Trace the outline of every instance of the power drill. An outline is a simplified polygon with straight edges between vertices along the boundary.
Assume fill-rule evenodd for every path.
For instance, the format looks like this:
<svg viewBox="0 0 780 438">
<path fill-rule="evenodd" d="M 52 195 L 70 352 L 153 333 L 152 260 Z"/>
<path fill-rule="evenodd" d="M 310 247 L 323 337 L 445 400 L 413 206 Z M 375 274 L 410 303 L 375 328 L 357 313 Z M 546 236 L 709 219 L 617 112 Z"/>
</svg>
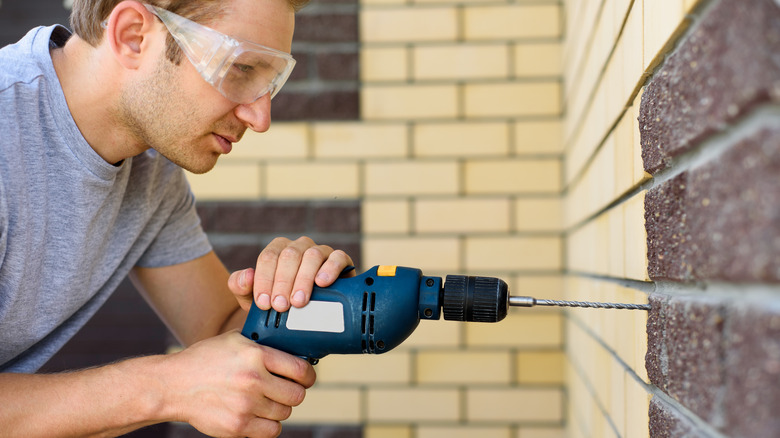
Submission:
<svg viewBox="0 0 780 438">
<path fill-rule="evenodd" d="M 649 310 L 649 305 L 640 305 L 540 300 L 530 297 L 510 297 L 507 283 L 498 278 L 457 275 L 447 275 L 443 284 L 441 277 L 424 276 L 419 268 L 380 265 L 354 277 L 337 279 L 333 284 L 325 288 L 314 286 L 310 301 L 304 308 L 293 308 L 281 313 L 272 309 L 263 311 L 253 303 L 241 334 L 261 344 L 272 347 L 303 358 L 314 364 L 328 354 L 379 354 L 387 352 L 401 344 L 416 328 L 421 320 L 439 320 L 443 311 L 444 320 L 486 322 L 498 322 L 506 317 L 509 306 L 530 307 L 540 305 L 633 309 Z"/>
</svg>

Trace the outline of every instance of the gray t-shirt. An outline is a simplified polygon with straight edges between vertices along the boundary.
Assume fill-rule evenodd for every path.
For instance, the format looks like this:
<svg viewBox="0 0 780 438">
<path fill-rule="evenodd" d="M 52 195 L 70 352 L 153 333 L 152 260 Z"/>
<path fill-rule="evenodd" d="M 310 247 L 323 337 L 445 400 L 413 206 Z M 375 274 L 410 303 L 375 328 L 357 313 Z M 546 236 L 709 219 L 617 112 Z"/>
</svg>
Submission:
<svg viewBox="0 0 780 438">
<path fill-rule="evenodd" d="M 118 167 L 105 162 L 84 139 L 70 113 L 50 56 L 50 45 L 62 46 L 70 35 L 66 28 L 54 26 L 32 29 L 20 42 L 0 49 L 0 372 L 34 372 L 70 339 L 101 306 L 134 266 L 153 267 L 167 266 L 195 259 L 212 250 L 194 209 L 194 199 L 182 170 L 153 150 L 125 160 Z"/>
</svg>

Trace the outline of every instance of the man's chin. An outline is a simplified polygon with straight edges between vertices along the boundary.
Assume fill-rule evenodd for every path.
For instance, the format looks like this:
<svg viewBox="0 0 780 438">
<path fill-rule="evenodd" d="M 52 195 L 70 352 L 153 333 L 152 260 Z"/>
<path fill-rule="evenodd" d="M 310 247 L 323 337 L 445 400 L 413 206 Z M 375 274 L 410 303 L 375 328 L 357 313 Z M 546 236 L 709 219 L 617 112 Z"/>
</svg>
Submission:
<svg viewBox="0 0 780 438">
<path fill-rule="evenodd" d="M 200 162 L 174 162 L 178 165 L 189 172 L 195 174 L 204 174 L 208 172 L 214 168 L 217 162 L 218 155 L 212 160 L 204 160 Z"/>
</svg>

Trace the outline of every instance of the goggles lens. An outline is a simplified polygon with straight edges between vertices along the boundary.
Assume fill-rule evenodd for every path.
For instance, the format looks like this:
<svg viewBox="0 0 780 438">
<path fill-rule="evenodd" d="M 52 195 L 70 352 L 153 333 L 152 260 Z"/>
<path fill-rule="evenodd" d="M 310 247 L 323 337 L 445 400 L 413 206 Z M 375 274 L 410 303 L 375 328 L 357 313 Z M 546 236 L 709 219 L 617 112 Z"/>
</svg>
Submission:
<svg viewBox="0 0 780 438">
<path fill-rule="evenodd" d="M 146 8 L 160 19 L 184 53 L 202 77 L 228 99 L 237 103 L 250 104 L 269 92 L 272 99 L 285 83 L 295 65 L 295 61 L 290 54 L 268 47 L 246 41 L 235 39 L 161 8 L 146 4 Z"/>
</svg>

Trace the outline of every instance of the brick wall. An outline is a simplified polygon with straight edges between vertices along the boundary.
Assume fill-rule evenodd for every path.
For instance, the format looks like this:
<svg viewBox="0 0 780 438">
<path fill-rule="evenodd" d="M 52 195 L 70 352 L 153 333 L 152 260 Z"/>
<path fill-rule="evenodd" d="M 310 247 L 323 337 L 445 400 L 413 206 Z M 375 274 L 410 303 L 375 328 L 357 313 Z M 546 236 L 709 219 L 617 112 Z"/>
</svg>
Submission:
<svg viewBox="0 0 780 438">
<path fill-rule="evenodd" d="M 780 4 L 766 0 L 736 1 L 711 1 L 701 10 L 694 27 L 666 59 L 647 84 L 640 111 L 644 165 L 655 181 L 644 200 L 648 241 L 649 275 L 658 285 L 651 297 L 654 307 L 649 319 L 647 367 L 651 383 L 660 390 L 653 400 L 650 413 L 651 432 L 658 436 L 733 436 L 767 437 L 780 435 L 780 290 L 780 216 L 777 209 L 780 204 L 780 114 L 778 110 L 780 75 Z"/>
</svg>

